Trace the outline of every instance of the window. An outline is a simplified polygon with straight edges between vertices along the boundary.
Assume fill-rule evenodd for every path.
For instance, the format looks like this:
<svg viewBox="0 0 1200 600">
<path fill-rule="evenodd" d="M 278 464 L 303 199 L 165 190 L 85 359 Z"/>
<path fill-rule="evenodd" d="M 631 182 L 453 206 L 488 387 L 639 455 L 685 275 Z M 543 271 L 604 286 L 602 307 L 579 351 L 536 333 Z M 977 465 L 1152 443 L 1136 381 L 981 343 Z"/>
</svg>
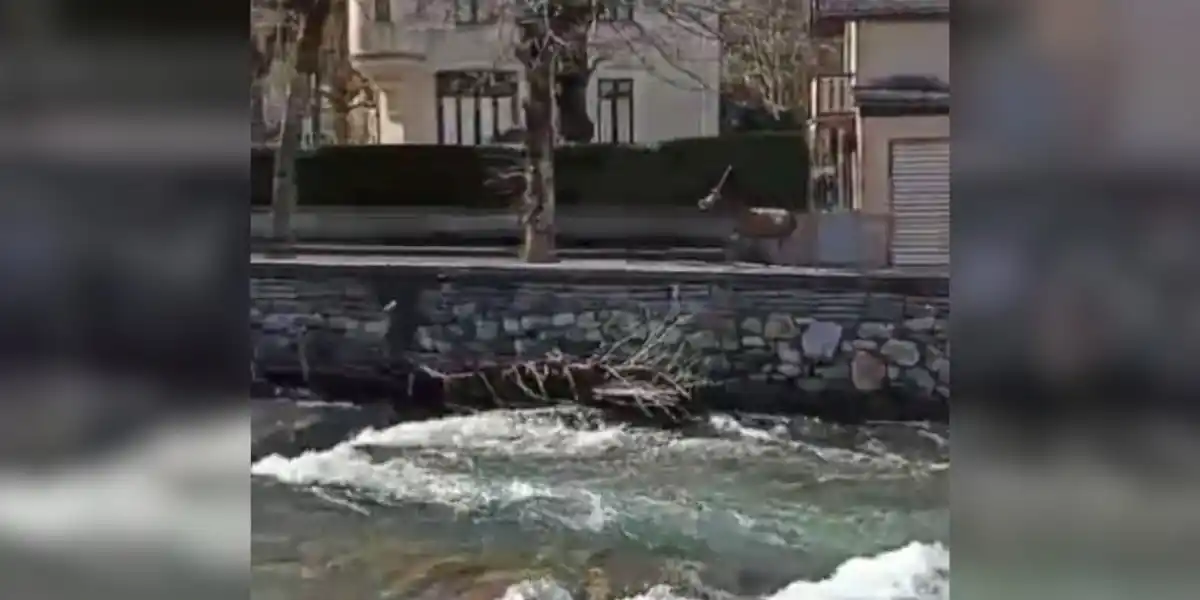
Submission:
<svg viewBox="0 0 1200 600">
<path fill-rule="evenodd" d="M 518 73 L 510 71 L 479 71 L 445 71 L 437 73 L 437 113 L 438 143 L 449 145 L 478 145 L 495 143 L 501 134 L 519 125 Z"/>
<path fill-rule="evenodd" d="M 634 139 L 633 96 L 633 80 L 628 78 L 620 79 L 597 78 L 598 105 L 596 113 L 596 140 L 603 143 L 632 143 Z"/>
<path fill-rule="evenodd" d="M 494 15 L 489 11 L 485 5 L 486 0 L 455 0 L 455 10 L 454 19 L 456 24 L 471 25 L 489 23 L 494 21 Z"/>
<path fill-rule="evenodd" d="M 374 0 L 374 18 L 375 22 L 388 23 L 392 22 L 391 0 Z"/>
<path fill-rule="evenodd" d="M 626 22 L 633 21 L 633 17 L 635 0 L 600 0 L 601 9 L 598 20 L 606 22 Z"/>
</svg>

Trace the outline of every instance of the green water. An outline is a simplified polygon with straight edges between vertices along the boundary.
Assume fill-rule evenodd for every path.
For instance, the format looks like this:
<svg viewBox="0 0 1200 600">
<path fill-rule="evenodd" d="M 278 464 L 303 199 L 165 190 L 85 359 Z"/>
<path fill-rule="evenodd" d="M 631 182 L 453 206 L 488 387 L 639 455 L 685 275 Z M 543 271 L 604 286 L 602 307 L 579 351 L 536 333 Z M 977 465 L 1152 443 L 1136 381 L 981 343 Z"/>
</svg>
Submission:
<svg viewBox="0 0 1200 600">
<path fill-rule="evenodd" d="M 614 427 L 575 430 L 554 414 L 544 411 L 490 414 L 401 425 L 361 435 L 348 429 L 342 446 L 298 456 L 266 458 L 253 466 L 253 584 L 255 598 L 465 598 L 494 599 L 518 581 L 551 577 L 578 597 L 629 597 L 658 584 L 669 585 L 680 598 L 727 593 L 750 598 L 765 597 L 794 581 L 823 579 L 849 558 L 875 555 L 913 542 L 947 542 L 949 533 L 948 444 L 945 427 L 894 424 L 850 428 L 808 421 L 774 422 L 715 417 L 710 425 L 689 435 Z M 340 409 L 312 407 L 304 419 L 329 417 Z"/>
</svg>

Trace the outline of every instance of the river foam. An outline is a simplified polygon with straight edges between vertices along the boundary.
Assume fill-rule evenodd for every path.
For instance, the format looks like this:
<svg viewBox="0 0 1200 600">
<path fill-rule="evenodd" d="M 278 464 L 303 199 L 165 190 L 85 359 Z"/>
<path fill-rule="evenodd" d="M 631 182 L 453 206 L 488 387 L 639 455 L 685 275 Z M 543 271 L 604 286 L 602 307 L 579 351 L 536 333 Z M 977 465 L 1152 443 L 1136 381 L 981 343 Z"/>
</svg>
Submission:
<svg viewBox="0 0 1200 600">
<path fill-rule="evenodd" d="M 950 566 L 950 553 L 943 545 L 914 542 L 902 547 L 870 556 L 852 558 L 841 565 L 827 578 L 816 581 L 796 581 L 762 600 L 950 600 L 949 572 Z M 499 600 L 576 600 L 569 591 L 554 581 L 544 579 L 524 582 L 511 586 Z M 677 595 L 669 586 L 661 585 L 623 600 L 700 600 L 686 595 Z"/>
<path fill-rule="evenodd" d="M 795 582 L 764 598 L 771 600 L 940 600 L 948 597 L 949 551 L 939 544 L 905 543 L 911 537 L 878 536 L 895 521 L 880 513 L 875 531 L 868 516 L 828 525 L 842 516 L 822 514 L 786 488 L 762 499 L 740 495 L 751 485 L 790 485 L 794 470 L 762 475 L 762 480 L 746 480 L 748 470 L 798 463 L 816 472 L 818 483 L 839 478 L 905 476 L 916 470 L 935 472 L 945 466 L 936 462 L 918 464 L 869 440 L 847 448 L 799 437 L 784 420 L 752 422 L 721 415 L 713 416 L 703 437 L 689 436 L 564 417 L 559 410 L 500 411 L 365 429 L 329 449 L 308 451 L 291 457 L 271 455 L 251 464 L 251 474 L 308 490 L 320 498 L 367 515 L 377 508 L 419 503 L 447 507 L 461 514 L 513 514 L 577 531 L 689 536 L 716 553 L 763 552 L 767 546 L 795 551 L 819 537 L 889 540 L 895 549 L 847 560 L 824 580 Z M 529 580 L 509 588 L 500 600 L 579 600 L 553 580 Z M 695 471 L 707 471 L 724 484 L 707 487 L 693 481 L 673 481 L 675 462 Z M 687 593 L 659 585 L 627 600 L 692 600 Z M 864 553 L 847 544 L 841 556 Z"/>
</svg>

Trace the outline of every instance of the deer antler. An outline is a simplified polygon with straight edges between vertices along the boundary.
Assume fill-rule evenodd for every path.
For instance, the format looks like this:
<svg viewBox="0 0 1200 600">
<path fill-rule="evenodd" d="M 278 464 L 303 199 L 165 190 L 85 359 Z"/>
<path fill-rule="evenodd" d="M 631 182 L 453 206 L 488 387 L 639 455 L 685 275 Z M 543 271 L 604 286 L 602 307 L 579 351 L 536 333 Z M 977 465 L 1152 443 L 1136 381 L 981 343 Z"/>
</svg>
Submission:
<svg viewBox="0 0 1200 600">
<path fill-rule="evenodd" d="M 732 165 L 728 165 L 719 181 L 706 196 L 701 199 L 698 203 L 698 208 L 703 211 L 711 209 L 721 199 L 721 191 L 728 177 L 732 170 Z"/>
</svg>

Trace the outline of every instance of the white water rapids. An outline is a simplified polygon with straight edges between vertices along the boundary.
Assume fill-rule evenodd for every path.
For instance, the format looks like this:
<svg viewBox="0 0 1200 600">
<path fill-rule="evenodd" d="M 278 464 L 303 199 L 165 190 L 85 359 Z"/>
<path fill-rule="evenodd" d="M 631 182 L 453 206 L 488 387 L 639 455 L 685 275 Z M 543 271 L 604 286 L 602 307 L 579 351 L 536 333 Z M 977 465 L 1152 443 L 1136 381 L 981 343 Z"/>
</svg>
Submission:
<svg viewBox="0 0 1200 600">
<path fill-rule="evenodd" d="M 581 426 L 554 410 L 502 411 L 364 429 L 332 447 L 291 456 L 268 455 L 251 464 L 251 473 L 259 479 L 305 490 L 332 506 L 371 520 L 388 511 L 433 505 L 473 519 L 580 535 L 691 547 L 754 564 L 808 552 L 824 552 L 834 556 L 853 556 L 822 577 L 800 579 L 758 598 L 773 600 L 948 600 L 949 550 L 939 542 L 949 513 L 943 498 L 931 499 L 925 482 L 947 470 L 946 440 L 919 425 L 907 428 L 908 437 L 925 442 L 926 453 L 896 452 L 872 436 L 841 432 L 854 440 L 834 444 L 811 427 L 802 431 L 783 420 L 759 419 L 752 424 L 726 416 L 713 416 L 702 436 L 636 429 L 618 425 Z M 581 600 L 562 583 L 536 577 L 511 586 L 496 600 Z M 657 584 L 627 600 L 692 600 L 689 592 Z M 901 496 L 908 504 L 895 509 L 889 495 Z"/>
</svg>

